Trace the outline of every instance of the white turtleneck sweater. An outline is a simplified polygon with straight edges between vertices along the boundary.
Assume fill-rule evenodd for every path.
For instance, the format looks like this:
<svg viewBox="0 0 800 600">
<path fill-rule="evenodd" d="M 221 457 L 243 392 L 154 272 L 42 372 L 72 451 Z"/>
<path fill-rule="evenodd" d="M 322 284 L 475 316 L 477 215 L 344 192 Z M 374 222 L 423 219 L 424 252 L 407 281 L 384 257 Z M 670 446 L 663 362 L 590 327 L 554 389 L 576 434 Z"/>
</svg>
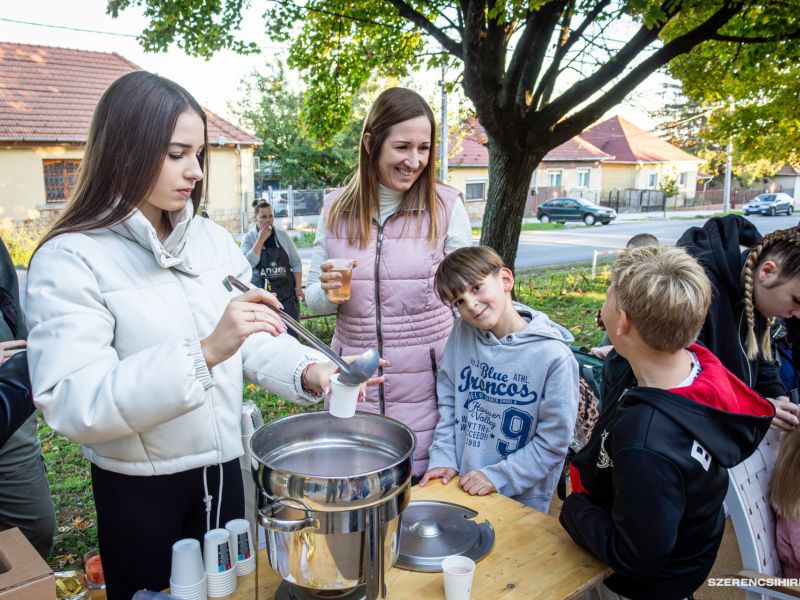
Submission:
<svg viewBox="0 0 800 600">
<path fill-rule="evenodd" d="M 320 272 L 320 265 L 328 259 L 324 220 L 320 217 L 317 227 L 305 294 L 305 300 L 308 307 L 314 314 L 323 314 L 336 312 L 339 305 L 329 302 L 319 280 Z M 448 228 L 445 236 L 444 253 L 447 254 L 458 248 L 472 245 L 471 227 L 469 218 L 464 202 L 455 202 L 452 210 Z M 389 189 L 379 184 L 378 190 L 380 217 L 381 224 L 385 223 L 387 219 L 395 213 L 403 198 L 404 192 Z"/>
</svg>

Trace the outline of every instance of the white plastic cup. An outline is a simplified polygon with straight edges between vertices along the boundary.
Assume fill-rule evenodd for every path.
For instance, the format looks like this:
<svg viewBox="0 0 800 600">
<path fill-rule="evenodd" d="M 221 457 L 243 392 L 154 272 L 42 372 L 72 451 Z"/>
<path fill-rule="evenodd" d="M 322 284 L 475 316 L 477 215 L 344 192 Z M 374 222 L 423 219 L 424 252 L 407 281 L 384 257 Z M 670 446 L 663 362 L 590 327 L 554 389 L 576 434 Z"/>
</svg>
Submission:
<svg viewBox="0 0 800 600">
<path fill-rule="evenodd" d="M 354 262 L 353 259 L 335 258 L 327 260 L 332 266 L 332 271 L 341 273 L 341 279 L 337 280 L 341 283 L 341 287 L 329 290 L 330 297 L 335 300 L 341 300 L 345 301 L 350 299 L 351 294 L 352 271 Z"/>
<path fill-rule="evenodd" d="M 356 410 L 360 388 L 360 385 L 346 385 L 339 382 L 339 375 L 338 373 L 331 376 L 330 380 L 331 384 L 331 394 L 329 408 L 331 415 L 341 418 L 349 418 L 354 416 Z"/>
<path fill-rule="evenodd" d="M 204 537 L 204 550 L 203 555 L 204 563 L 209 585 L 213 576 L 226 572 L 235 568 L 235 555 L 233 554 L 230 542 L 230 532 L 226 529 L 219 528 L 208 531 Z"/>
<path fill-rule="evenodd" d="M 207 575 L 207 596 L 210 598 L 217 598 L 226 596 L 232 593 L 237 588 L 237 575 L 235 569 L 231 569 L 222 573 L 211 575 Z"/>
<path fill-rule="evenodd" d="M 225 528 L 231 533 L 231 541 L 236 558 L 236 567 L 237 575 L 241 576 L 252 572 L 255 566 L 255 552 L 252 533 L 249 521 L 245 519 L 235 519 L 226 523 Z"/>
<path fill-rule="evenodd" d="M 199 581 L 197 585 L 193 586 L 181 586 L 170 580 L 170 596 L 182 600 L 206 600 L 207 596 L 205 574 L 203 579 Z"/>
<path fill-rule="evenodd" d="M 445 557 L 442 562 L 442 568 L 444 580 L 445 596 L 446 600 L 469 600 L 471 592 L 472 584 L 475 568 L 475 562 L 468 557 L 457 555 Z"/>
<path fill-rule="evenodd" d="M 198 540 L 189 538 L 176 541 L 172 547 L 172 559 L 170 581 L 181 587 L 192 587 L 205 580 L 205 573 L 203 561 Z"/>
</svg>

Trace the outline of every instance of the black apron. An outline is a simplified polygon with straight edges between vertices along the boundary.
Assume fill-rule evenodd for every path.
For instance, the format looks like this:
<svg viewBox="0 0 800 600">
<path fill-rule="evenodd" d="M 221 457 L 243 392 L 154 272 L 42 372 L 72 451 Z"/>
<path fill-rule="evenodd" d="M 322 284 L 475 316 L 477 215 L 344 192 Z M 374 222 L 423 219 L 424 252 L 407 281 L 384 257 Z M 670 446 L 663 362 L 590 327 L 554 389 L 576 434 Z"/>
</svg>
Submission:
<svg viewBox="0 0 800 600">
<path fill-rule="evenodd" d="M 276 295 L 278 299 L 283 305 L 286 312 L 295 319 L 299 319 L 299 304 L 295 291 L 295 282 L 294 275 L 291 269 L 288 253 L 280 245 L 275 230 L 263 244 L 259 261 L 253 269 L 251 284 L 266 289 Z"/>
</svg>

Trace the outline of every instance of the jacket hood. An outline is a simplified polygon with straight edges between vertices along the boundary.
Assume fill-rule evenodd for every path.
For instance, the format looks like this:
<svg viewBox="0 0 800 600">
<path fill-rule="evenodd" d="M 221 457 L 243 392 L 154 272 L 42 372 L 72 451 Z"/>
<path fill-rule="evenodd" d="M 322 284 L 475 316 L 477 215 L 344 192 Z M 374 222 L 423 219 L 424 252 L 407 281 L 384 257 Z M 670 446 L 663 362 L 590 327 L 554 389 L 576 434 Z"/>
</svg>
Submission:
<svg viewBox="0 0 800 600">
<path fill-rule="evenodd" d="M 684 232 L 676 245 L 683 247 L 693 255 L 707 271 L 715 275 L 728 293 L 736 297 L 740 297 L 740 278 L 743 265 L 743 258 L 740 246 L 748 248 L 758 243 L 763 237 L 752 223 L 739 215 L 726 215 L 728 216 L 709 219 L 702 227 L 693 227 Z"/>
<path fill-rule="evenodd" d="M 692 345 L 689 349 L 697 355 L 702 371 L 690 386 L 670 390 L 642 387 L 633 387 L 623 399 L 623 405 L 629 406 L 635 402 L 646 404 L 681 426 L 707 450 L 724 467 L 731 468 L 752 454 L 756 449 L 771 423 L 775 410 L 773 405 L 753 391 L 726 369 L 711 352 L 699 345 Z"/>
<path fill-rule="evenodd" d="M 520 331 L 503 336 L 502 345 L 523 345 L 542 338 L 555 340 L 563 343 L 568 346 L 575 340 L 572 334 L 564 327 L 554 322 L 545 314 L 520 303 L 513 302 L 513 306 L 520 316 L 527 321 L 526 327 Z M 491 331 L 482 331 L 480 338 L 484 344 L 494 345 L 501 343 Z"/>
<path fill-rule="evenodd" d="M 181 256 L 189 238 L 189 229 L 194 216 L 194 207 L 190 197 L 181 210 L 170 212 L 169 216 L 173 230 L 163 243 L 159 239 L 153 226 L 139 209 L 135 209 L 128 218 L 109 227 L 110 230 L 126 238 L 136 242 L 144 248 L 152 252 L 159 265 L 164 268 L 176 268 L 189 275 L 193 275 L 194 271 L 187 256 Z"/>
</svg>

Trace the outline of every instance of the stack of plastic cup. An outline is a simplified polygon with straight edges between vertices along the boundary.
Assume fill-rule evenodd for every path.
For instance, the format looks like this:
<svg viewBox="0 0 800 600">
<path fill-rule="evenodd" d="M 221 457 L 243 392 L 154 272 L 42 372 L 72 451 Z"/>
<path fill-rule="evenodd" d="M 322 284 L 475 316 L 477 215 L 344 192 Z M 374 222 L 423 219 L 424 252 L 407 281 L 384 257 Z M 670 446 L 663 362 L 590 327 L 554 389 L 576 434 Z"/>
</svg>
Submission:
<svg viewBox="0 0 800 600">
<path fill-rule="evenodd" d="M 230 532 L 226 529 L 212 529 L 204 535 L 204 561 L 206 577 L 207 594 L 209 598 L 217 598 L 227 596 L 235 590 L 237 585 L 236 564 L 236 557 L 232 550 L 230 539 Z"/>
<path fill-rule="evenodd" d="M 196 539 L 181 539 L 173 545 L 170 581 L 170 595 L 183 600 L 206 600 L 206 575 L 199 543 Z"/>
<path fill-rule="evenodd" d="M 246 575 L 252 572 L 255 568 L 256 555 L 254 545 L 252 533 L 249 521 L 245 519 L 235 519 L 226 523 L 225 527 L 230 533 L 231 541 L 236 558 L 236 571 L 238 576 Z"/>
</svg>

